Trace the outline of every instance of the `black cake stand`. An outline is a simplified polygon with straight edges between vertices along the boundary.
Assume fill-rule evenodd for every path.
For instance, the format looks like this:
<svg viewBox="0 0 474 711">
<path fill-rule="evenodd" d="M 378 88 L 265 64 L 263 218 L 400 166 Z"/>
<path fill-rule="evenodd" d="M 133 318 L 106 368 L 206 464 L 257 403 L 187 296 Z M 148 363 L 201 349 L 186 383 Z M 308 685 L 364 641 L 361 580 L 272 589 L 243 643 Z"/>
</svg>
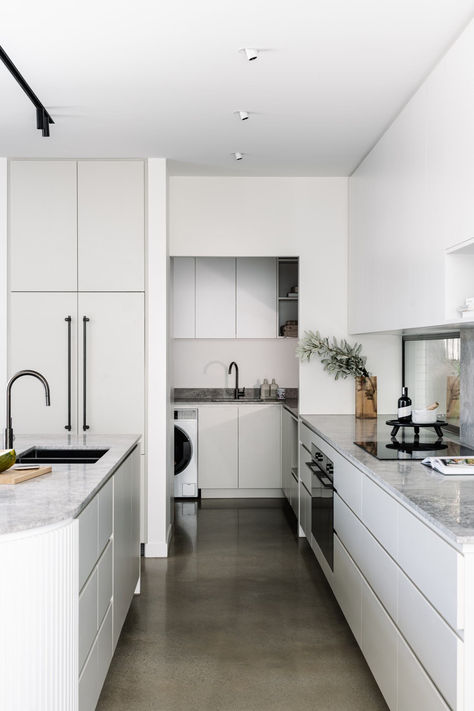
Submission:
<svg viewBox="0 0 474 711">
<path fill-rule="evenodd" d="M 420 428 L 433 428 L 440 439 L 444 436 L 441 427 L 449 425 L 446 421 L 439 420 L 434 423 L 425 424 L 421 423 L 405 422 L 401 422 L 397 419 L 385 421 L 387 425 L 392 426 L 391 437 L 395 438 L 400 428 L 414 428 L 414 435 L 415 439 L 419 439 Z"/>
</svg>

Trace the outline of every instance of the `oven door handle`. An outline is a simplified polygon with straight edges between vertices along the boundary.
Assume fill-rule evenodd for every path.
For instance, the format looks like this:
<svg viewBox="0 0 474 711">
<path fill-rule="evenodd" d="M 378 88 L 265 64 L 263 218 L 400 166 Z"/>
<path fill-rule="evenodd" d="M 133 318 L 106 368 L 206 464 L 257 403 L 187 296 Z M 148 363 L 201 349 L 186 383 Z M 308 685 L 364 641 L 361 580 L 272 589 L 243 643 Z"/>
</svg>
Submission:
<svg viewBox="0 0 474 711">
<path fill-rule="evenodd" d="M 329 484 L 325 483 L 320 474 L 320 470 L 318 466 L 312 462 L 307 462 L 305 463 L 311 471 L 318 479 L 321 484 L 324 488 L 333 490 L 334 492 L 334 487 L 332 482 Z M 330 481 L 329 477 L 327 481 Z"/>
</svg>

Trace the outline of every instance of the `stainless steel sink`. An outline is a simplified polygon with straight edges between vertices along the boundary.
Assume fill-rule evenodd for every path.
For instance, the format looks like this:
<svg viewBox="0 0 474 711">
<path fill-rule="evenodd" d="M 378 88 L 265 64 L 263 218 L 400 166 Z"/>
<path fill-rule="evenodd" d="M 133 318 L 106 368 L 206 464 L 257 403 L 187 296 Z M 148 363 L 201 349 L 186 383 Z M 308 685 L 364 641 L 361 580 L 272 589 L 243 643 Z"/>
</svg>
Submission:
<svg viewBox="0 0 474 711">
<path fill-rule="evenodd" d="M 16 459 L 17 463 L 23 464 L 95 464 L 109 449 L 68 449 L 42 448 L 32 447 Z"/>
</svg>

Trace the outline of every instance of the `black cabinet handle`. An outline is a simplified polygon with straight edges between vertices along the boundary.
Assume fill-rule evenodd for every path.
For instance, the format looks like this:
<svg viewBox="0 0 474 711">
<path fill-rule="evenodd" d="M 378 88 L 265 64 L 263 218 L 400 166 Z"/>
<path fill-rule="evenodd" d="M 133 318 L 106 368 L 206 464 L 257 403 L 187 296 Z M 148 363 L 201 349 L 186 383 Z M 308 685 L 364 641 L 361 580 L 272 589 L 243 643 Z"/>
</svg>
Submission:
<svg viewBox="0 0 474 711">
<path fill-rule="evenodd" d="M 87 324 L 90 320 L 86 315 L 83 318 L 83 430 L 85 431 L 89 429 L 89 425 L 87 423 L 87 340 Z"/>
<path fill-rule="evenodd" d="M 66 316 L 65 321 L 67 322 L 68 356 L 67 376 L 68 386 L 67 384 L 68 392 L 67 419 L 68 423 L 65 427 L 66 430 L 71 431 L 72 428 L 71 423 L 71 359 L 72 355 L 71 350 L 71 330 L 72 320 L 71 316 Z"/>
</svg>

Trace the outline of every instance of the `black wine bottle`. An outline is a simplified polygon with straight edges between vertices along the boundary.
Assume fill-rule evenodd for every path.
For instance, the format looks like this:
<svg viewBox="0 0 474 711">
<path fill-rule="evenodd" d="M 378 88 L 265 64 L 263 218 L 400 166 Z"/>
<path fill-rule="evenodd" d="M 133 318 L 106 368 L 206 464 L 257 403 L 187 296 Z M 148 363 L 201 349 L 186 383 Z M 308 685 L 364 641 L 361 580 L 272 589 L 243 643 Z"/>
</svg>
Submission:
<svg viewBox="0 0 474 711">
<path fill-rule="evenodd" d="M 398 418 L 399 422 L 403 422 L 407 423 L 411 421 L 412 409 L 412 402 L 408 395 L 408 388 L 404 386 L 402 389 L 402 394 L 398 401 Z"/>
</svg>

